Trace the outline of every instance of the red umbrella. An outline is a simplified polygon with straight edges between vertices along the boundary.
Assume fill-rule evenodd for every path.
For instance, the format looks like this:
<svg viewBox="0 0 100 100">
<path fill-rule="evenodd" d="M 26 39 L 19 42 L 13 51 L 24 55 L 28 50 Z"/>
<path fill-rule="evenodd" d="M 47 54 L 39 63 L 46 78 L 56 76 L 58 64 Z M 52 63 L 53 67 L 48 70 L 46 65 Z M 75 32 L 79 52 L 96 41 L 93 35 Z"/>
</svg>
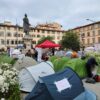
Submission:
<svg viewBox="0 0 100 100">
<path fill-rule="evenodd" d="M 60 47 L 60 45 L 58 44 L 53 43 L 52 41 L 47 40 L 42 43 L 36 46 L 36 47 L 47 48 Z"/>
</svg>

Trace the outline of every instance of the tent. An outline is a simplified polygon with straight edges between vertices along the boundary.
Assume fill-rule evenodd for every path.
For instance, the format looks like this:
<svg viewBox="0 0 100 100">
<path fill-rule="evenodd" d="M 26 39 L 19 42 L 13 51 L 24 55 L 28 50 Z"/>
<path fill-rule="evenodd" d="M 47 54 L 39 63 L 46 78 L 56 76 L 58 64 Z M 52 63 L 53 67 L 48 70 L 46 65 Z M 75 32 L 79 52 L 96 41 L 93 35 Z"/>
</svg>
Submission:
<svg viewBox="0 0 100 100">
<path fill-rule="evenodd" d="M 18 57 L 21 53 L 19 49 L 12 49 L 11 54 L 10 53 L 11 57 L 15 58 L 19 58 Z"/>
<path fill-rule="evenodd" d="M 86 47 L 85 50 L 86 52 L 95 51 L 95 47 Z"/>
<path fill-rule="evenodd" d="M 33 58 L 29 57 L 26 57 L 26 56 L 22 58 L 17 60 L 15 64 L 14 63 L 14 68 L 15 68 L 20 71 L 22 69 L 26 67 L 29 67 L 37 64 L 37 63 Z"/>
<path fill-rule="evenodd" d="M 43 77 L 40 78 L 40 80 L 33 89 L 31 93 L 24 99 L 27 100 L 90 100 L 91 97 L 91 100 L 96 100 L 96 98 L 95 94 L 90 91 L 85 90 L 85 89 L 82 82 L 78 76 L 72 69 L 68 68 L 65 69 L 65 70 L 51 75 Z"/>
<path fill-rule="evenodd" d="M 36 46 L 36 47 L 45 48 L 49 48 L 60 47 L 60 45 L 58 44 L 53 43 L 52 41 L 47 40 L 42 43 Z"/>
<path fill-rule="evenodd" d="M 71 51 L 67 51 L 66 54 L 67 57 L 71 58 L 73 52 Z"/>
<path fill-rule="evenodd" d="M 82 60 L 81 58 L 74 58 L 76 59 L 71 59 L 67 62 L 65 63 L 63 68 L 67 68 L 65 67 L 69 66 L 81 77 L 79 78 L 83 78 L 87 76 L 87 73 L 85 65 L 86 65 L 86 60 Z"/>
<path fill-rule="evenodd" d="M 31 92 L 31 91 L 36 84 L 39 79 L 39 77 L 48 76 L 46 75 L 54 74 L 53 66 L 51 62 L 47 61 L 48 62 L 42 62 L 36 65 L 25 68 L 20 71 L 18 77 L 19 75 L 19 77 L 20 90 L 27 92 Z"/>
</svg>

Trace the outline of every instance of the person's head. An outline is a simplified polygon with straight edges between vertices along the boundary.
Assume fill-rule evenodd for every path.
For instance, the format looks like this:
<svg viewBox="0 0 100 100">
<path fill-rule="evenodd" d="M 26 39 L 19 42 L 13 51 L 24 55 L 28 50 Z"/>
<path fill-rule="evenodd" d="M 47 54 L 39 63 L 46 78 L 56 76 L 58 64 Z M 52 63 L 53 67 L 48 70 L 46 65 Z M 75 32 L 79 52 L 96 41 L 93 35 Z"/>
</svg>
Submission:
<svg viewBox="0 0 100 100">
<path fill-rule="evenodd" d="M 31 52 L 30 48 L 28 51 L 29 52 Z"/>
<path fill-rule="evenodd" d="M 97 65 L 98 65 L 98 64 L 95 58 L 93 57 L 90 58 L 90 59 L 92 63 L 92 64 Z"/>
<path fill-rule="evenodd" d="M 22 49 L 20 49 L 20 52 L 22 52 Z"/>
</svg>

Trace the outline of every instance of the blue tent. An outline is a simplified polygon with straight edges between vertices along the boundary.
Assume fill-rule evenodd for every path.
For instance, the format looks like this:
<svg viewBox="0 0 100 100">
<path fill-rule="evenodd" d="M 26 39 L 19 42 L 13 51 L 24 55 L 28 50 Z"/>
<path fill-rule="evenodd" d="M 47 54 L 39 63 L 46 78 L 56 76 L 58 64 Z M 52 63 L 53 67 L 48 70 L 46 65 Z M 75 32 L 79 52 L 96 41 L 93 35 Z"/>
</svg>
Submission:
<svg viewBox="0 0 100 100">
<path fill-rule="evenodd" d="M 91 91 L 91 93 L 85 90 L 85 89 L 82 82 L 76 73 L 71 69 L 67 67 L 64 71 L 59 72 L 48 76 L 42 77 L 40 79 L 33 90 L 32 91 L 26 98 L 25 100 L 88 100 L 90 99 L 86 99 L 86 96 L 88 96 L 88 97 L 90 96 L 86 95 L 88 93 L 89 94 L 94 96 L 94 98 L 90 100 L 97 100 L 96 99 L 95 93 L 94 95 Z"/>
</svg>

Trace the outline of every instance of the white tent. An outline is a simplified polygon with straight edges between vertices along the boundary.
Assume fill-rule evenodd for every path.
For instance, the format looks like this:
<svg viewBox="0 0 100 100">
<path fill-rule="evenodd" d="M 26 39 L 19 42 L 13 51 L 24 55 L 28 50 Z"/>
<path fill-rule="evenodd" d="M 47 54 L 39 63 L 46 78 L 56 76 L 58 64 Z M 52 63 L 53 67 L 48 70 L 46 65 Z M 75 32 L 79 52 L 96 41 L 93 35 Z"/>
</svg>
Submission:
<svg viewBox="0 0 100 100">
<path fill-rule="evenodd" d="M 39 77 L 41 77 L 49 75 L 55 73 L 53 69 L 53 64 L 51 62 L 47 61 L 48 62 L 42 62 L 36 65 L 32 66 L 31 66 L 27 68 L 22 69 L 19 74 L 19 78 L 20 90 L 27 92 L 31 92 L 31 91 L 39 79 Z"/>
<path fill-rule="evenodd" d="M 11 57 L 13 57 L 13 58 L 18 58 L 19 55 L 21 55 L 21 53 L 19 49 L 11 49 L 10 51 L 11 51 Z M 11 50 L 12 50 L 12 51 Z"/>
<path fill-rule="evenodd" d="M 95 48 L 93 47 L 86 47 L 85 50 L 87 52 L 91 51 L 95 51 Z"/>
<path fill-rule="evenodd" d="M 20 70 L 26 67 L 29 67 L 37 64 L 37 63 L 33 58 L 29 57 L 26 57 L 26 56 L 22 58 L 17 60 L 15 64 L 14 63 L 14 68 L 17 68 L 15 69 Z"/>
</svg>

